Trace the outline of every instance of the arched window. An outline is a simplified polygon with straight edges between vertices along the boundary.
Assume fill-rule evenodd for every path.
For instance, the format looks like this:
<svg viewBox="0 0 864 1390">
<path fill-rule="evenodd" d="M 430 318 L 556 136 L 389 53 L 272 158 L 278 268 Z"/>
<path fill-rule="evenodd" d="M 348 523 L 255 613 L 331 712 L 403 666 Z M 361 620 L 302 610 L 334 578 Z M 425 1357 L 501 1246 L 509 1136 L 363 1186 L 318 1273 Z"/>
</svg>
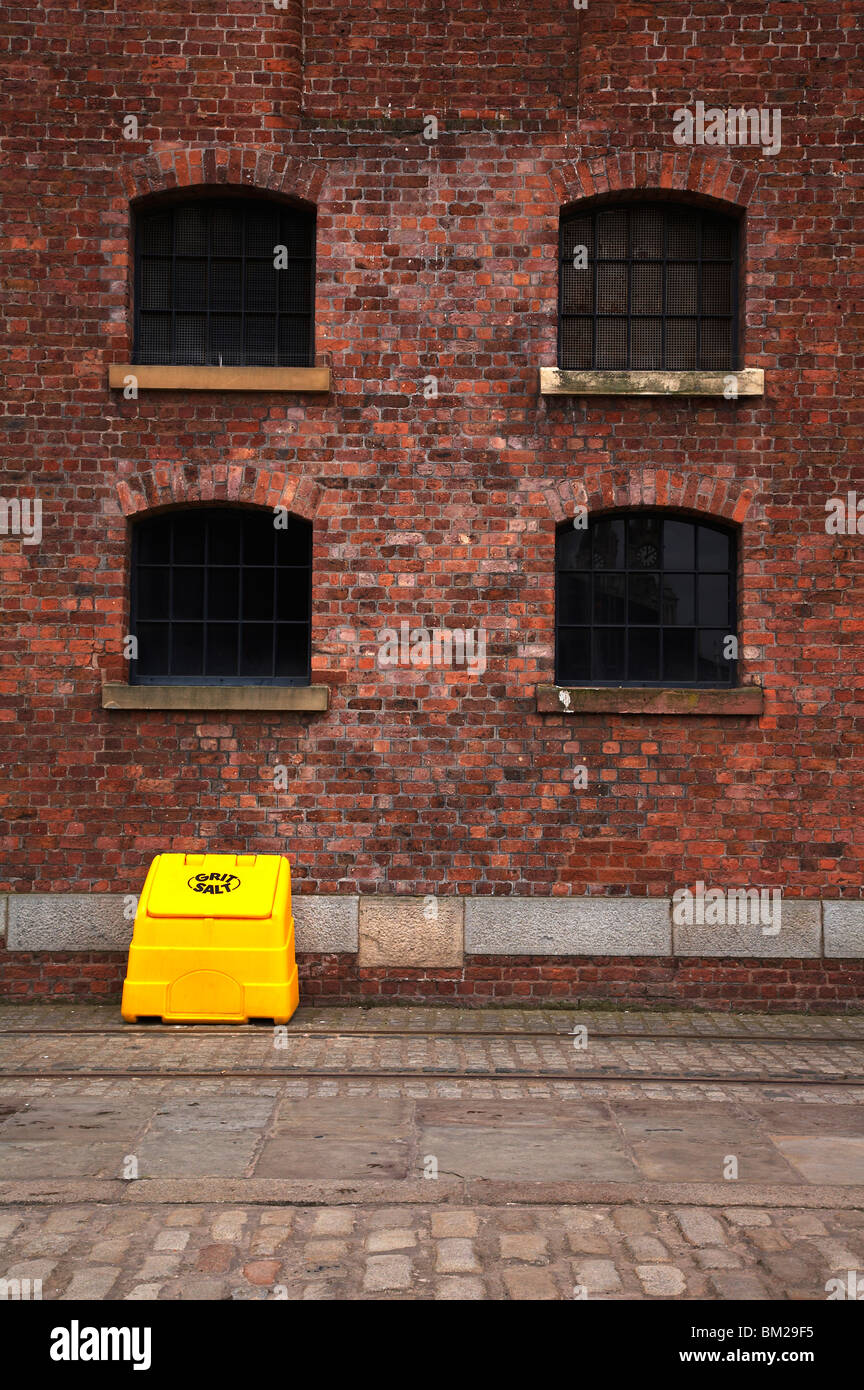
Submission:
<svg viewBox="0 0 864 1390">
<path fill-rule="evenodd" d="M 147 684 L 305 684 L 310 678 L 311 524 L 303 519 L 270 510 L 202 507 L 144 517 L 133 528 L 131 592 L 131 633 L 137 640 L 137 658 L 130 663 L 130 682 Z"/>
<path fill-rule="evenodd" d="M 313 364 L 314 260 L 315 219 L 312 213 L 265 198 L 240 196 L 228 198 L 205 197 L 142 208 L 135 218 L 134 362 L 144 364 L 238 366 L 308 366 Z"/>
<path fill-rule="evenodd" d="M 731 528 L 658 511 L 636 510 L 593 517 L 582 516 L 559 527 L 556 543 L 556 679 L 559 684 L 686 686 L 730 686 L 736 679 L 736 612 L 736 536 Z"/>
<path fill-rule="evenodd" d="M 631 370 L 722 370 L 737 367 L 738 224 L 732 217 L 673 203 L 635 203 L 570 211 L 562 216 L 560 226 L 559 311 L 559 366 L 564 369 Z"/>
</svg>

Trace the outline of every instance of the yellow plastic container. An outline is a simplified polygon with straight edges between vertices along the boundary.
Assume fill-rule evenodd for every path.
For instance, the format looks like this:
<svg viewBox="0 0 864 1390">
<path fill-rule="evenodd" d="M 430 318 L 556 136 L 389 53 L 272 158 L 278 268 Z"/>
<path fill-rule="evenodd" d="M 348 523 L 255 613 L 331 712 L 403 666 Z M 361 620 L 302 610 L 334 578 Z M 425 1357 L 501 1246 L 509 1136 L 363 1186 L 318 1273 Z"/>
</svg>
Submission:
<svg viewBox="0 0 864 1390">
<path fill-rule="evenodd" d="M 121 1007 L 123 1019 L 131 1022 L 145 1016 L 162 1018 L 165 1022 L 245 1022 L 252 1018 L 269 1018 L 285 1024 L 299 1006 L 299 992 L 291 901 L 289 859 L 279 855 L 161 854 L 150 865 L 136 914 Z"/>
</svg>

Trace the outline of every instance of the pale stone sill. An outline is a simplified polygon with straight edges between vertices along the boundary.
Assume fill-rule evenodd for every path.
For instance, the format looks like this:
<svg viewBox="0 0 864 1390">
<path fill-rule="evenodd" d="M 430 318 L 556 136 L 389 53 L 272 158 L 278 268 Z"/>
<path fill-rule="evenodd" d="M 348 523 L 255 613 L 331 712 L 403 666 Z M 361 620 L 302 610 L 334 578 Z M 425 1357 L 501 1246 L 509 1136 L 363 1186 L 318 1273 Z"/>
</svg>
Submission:
<svg viewBox="0 0 864 1390">
<path fill-rule="evenodd" d="M 329 687 L 325 685 L 293 686 L 129 685 L 119 682 L 107 682 L 102 684 L 102 707 L 106 709 L 169 710 L 327 711 L 329 705 Z"/>
<path fill-rule="evenodd" d="M 762 713 L 764 700 L 761 686 L 748 686 L 725 689 L 643 687 L 566 687 L 555 685 L 538 685 L 536 707 L 537 713 L 574 714 L 603 713 L 672 715 L 757 715 Z"/>
<path fill-rule="evenodd" d="M 743 368 L 724 371 L 639 371 L 569 370 L 553 367 L 540 367 L 540 392 L 544 395 L 692 395 L 725 397 L 730 400 L 737 397 L 760 396 L 764 394 L 764 370 L 755 368 Z"/>
<path fill-rule="evenodd" d="M 330 367 L 237 367 L 125 364 L 109 365 L 109 388 L 121 389 L 130 384 L 129 378 L 133 378 L 138 389 L 234 391 L 328 392 L 330 388 Z"/>
</svg>

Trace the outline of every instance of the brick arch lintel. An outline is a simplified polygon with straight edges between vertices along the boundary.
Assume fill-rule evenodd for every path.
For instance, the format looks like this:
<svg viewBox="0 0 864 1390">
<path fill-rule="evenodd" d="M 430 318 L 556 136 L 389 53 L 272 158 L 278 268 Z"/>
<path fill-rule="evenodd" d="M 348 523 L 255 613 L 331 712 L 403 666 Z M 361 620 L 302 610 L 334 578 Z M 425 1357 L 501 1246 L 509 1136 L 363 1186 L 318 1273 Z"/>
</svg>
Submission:
<svg viewBox="0 0 864 1390">
<path fill-rule="evenodd" d="M 191 146 L 185 144 L 157 150 L 149 155 L 130 160 L 122 169 L 123 186 L 129 201 L 171 189 L 204 185 L 222 185 L 241 186 L 293 196 L 313 204 L 318 202 L 326 172 L 325 166 L 275 151 L 262 150 L 258 147 L 233 145 Z"/>
<path fill-rule="evenodd" d="M 731 479 L 719 478 L 711 474 L 692 471 L 686 473 L 664 469 L 610 470 L 584 470 L 580 477 L 546 482 L 542 488 L 543 497 L 556 523 L 572 518 L 579 507 L 586 507 L 589 514 L 618 508 L 661 507 L 708 515 L 743 525 L 754 501 L 754 490 Z"/>
<path fill-rule="evenodd" d="M 675 191 L 695 197 L 715 199 L 738 209 L 748 208 L 756 199 L 760 176 L 754 169 L 732 159 L 705 152 L 704 147 L 686 147 L 673 150 L 629 150 L 584 161 L 575 160 L 563 163 L 550 170 L 549 177 L 560 205 L 566 206 L 588 198 L 628 191 Z"/>
<path fill-rule="evenodd" d="M 170 506 L 227 502 L 273 508 L 280 506 L 307 520 L 314 520 L 322 499 L 322 489 L 312 478 L 238 465 L 159 464 L 150 470 L 126 473 L 115 483 L 120 512 L 127 517 Z"/>
</svg>

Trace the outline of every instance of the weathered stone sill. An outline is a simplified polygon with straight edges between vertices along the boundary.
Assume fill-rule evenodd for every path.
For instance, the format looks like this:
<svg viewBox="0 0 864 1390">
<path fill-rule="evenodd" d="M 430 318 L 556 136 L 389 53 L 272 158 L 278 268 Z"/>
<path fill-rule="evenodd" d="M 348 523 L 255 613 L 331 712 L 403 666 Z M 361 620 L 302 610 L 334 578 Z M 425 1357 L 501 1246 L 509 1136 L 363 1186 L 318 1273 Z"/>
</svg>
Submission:
<svg viewBox="0 0 864 1390">
<path fill-rule="evenodd" d="M 684 395 L 717 396 L 730 400 L 742 397 L 760 396 L 764 394 L 764 370 L 755 368 L 743 368 L 720 371 L 682 371 L 662 370 L 644 371 L 568 370 L 555 367 L 540 367 L 540 393 L 544 395 Z"/>
<path fill-rule="evenodd" d="M 537 712 L 563 714 L 609 713 L 667 715 L 757 715 L 763 713 L 764 693 L 759 685 L 720 689 L 637 687 L 568 687 L 549 684 L 537 686 Z"/>
<path fill-rule="evenodd" d="M 109 388 L 122 390 L 128 383 L 128 378 L 133 378 L 137 389 L 233 391 L 324 392 L 330 391 L 330 369 L 326 367 L 233 367 L 174 365 L 114 364 L 109 367 Z"/>
<path fill-rule="evenodd" d="M 108 682 L 102 685 L 102 706 L 106 709 L 173 710 L 327 711 L 329 702 L 329 687 L 325 685 L 290 686 L 132 685 Z"/>
</svg>

